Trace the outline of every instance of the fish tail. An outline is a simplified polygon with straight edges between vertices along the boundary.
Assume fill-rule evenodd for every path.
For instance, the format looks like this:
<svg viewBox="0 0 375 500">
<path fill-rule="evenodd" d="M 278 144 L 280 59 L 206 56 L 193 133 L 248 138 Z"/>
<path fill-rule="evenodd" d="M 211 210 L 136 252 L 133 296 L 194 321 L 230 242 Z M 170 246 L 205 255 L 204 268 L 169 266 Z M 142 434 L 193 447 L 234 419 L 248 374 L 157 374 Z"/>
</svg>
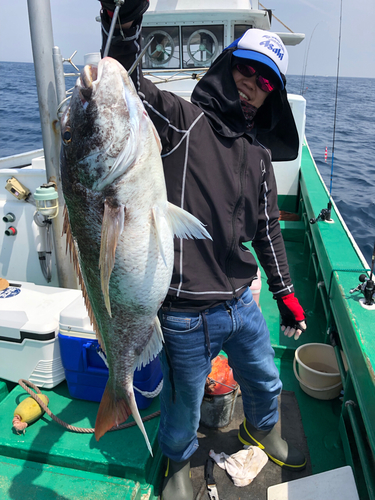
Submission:
<svg viewBox="0 0 375 500">
<path fill-rule="evenodd" d="M 129 405 L 131 409 L 133 416 L 134 419 L 137 424 L 143 435 L 148 449 L 151 455 L 152 457 L 153 455 L 152 449 L 146 432 L 146 431 L 144 427 L 143 422 L 139 413 L 136 401 L 134 396 L 134 392 L 133 391 L 129 400 Z"/>
<path fill-rule="evenodd" d="M 137 407 L 136 401 L 134 395 L 133 387 L 127 392 L 126 397 L 122 398 L 118 397 L 108 381 L 99 407 L 95 425 L 95 437 L 97 441 L 108 431 L 112 428 L 119 425 L 127 420 L 132 413 L 134 419 L 144 436 L 150 454 L 153 456 L 152 449 L 145 429 Z"/>
<path fill-rule="evenodd" d="M 113 427 L 117 426 L 126 421 L 131 414 L 132 413 L 128 403 L 125 398 L 118 398 L 115 392 L 108 381 L 100 403 L 95 425 L 95 437 L 97 441 L 108 431 Z"/>
</svg>

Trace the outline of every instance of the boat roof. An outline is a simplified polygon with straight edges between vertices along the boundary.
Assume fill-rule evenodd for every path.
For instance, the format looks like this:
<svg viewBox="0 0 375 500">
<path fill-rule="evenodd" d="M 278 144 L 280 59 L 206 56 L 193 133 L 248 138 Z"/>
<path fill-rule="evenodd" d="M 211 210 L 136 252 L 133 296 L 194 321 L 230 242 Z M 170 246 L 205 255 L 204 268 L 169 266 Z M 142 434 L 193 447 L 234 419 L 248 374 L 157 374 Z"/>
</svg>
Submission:
<svg viewBox="0 0 375 500">
<path fill-rule="evenodd" d="M 226 44 L 229 44 L 233 39 L 233 25 L 242 25 L 249 28 L 255 28 L 267 30 L 271 30 L 272 12 L 264 8 L 259 9 L 259 2 L 256 0 L 235 0 L 228 5 L 227 0 L 218 0 L 214 2 L 206 0 L 150 0 L 150 6 L 144 16 L 143 27 L 152 26 L 159 28 L 163 26 L 192 25 L 196 24 L 203 25 L 224 25 L 226 29 Z M 277 32 L 285 45 L 297 45 L 305 38 L 305 34 L 301 33 L 285 32 Z"/>
<path fill-rule="evenodd" d="M 258 1 L 242 0 L 232 0 L 229 5 L 227 0 L 202 0 L 204 1 L 196 0 L 150 0 L 150 6 L 147 13 L 153 13 L 172 12 L 176 13 L 190 11 L 198 12 L 202 20 L 202 11 L 225 11 L 229 10 L 233 11 L 240 10 L 247 10 L 258 9 Z"/>
</svg>

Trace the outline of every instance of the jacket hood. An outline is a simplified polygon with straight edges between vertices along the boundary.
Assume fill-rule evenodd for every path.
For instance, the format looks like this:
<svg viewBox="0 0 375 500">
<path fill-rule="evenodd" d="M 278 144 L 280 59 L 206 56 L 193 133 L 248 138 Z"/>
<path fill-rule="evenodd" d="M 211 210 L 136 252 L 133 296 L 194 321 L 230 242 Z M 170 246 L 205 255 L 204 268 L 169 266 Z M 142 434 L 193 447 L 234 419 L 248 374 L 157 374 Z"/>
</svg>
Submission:
<svg viewBox="0 0 375 500">
<path fill-rule="evenodd" d="M 198 106 L 205 114 L 214 130 L 219 134 L 228 138 L 236 138 L 246 134 L 252 138 L 256 138 L 264 146 L 271 150 L 273 161 L 286 161 L 295 159 L 298 154 L 299 141 L 298 134 L 285 89 L 281 90 L 274 90 L 267 98 L 264 103 L 258 110 L 254 120 L 255 126 L 248 134 L 246 130 L 246 123 L 240 102 L 238 91 L 232 73 L 232 56 L 234 49 L 227 49 L 216 59 L 205 75 L 197 84 L 191 96 L 191 102 Z"/>
</svg>

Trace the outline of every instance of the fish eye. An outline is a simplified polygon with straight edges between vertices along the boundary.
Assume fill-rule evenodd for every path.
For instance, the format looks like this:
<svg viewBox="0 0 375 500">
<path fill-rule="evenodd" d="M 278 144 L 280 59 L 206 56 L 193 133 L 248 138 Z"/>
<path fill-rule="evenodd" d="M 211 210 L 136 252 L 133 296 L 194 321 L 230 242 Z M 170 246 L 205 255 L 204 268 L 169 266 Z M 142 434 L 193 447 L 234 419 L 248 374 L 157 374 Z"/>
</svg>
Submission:
<svg viewBox="0 0 375 500">
<path fill-rule="evenodd" d="M 62 137 L 65 144 L 67 144 L 71 142 L 72 136 L 71 132 L 69 127 L 67 127 L 63 133 Z"/>
</svg>

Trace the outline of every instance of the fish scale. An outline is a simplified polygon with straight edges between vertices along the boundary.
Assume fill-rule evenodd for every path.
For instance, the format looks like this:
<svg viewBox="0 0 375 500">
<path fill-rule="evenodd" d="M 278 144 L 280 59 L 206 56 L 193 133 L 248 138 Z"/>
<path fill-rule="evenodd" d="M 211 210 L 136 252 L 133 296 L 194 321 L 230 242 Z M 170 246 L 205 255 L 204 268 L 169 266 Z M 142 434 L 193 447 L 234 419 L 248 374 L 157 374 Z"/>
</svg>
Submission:
<svg viewBox="0 0 375 500">
<path fill-rule="evenodd" d="M 95 427 L 95 436 L 98 441 L 110 428 L 121 424 L 132 414 L 143 434 L 151 455 L 152 450 L 135 401 L 133 386 L 133 375 L 135 368 L 144 366 L 158 355 L 162 347 L 162 334 L 157 314 L 169 288 L 173 267 L 174 252 L 173 237 L 210 238 L 202 223 L 190 214 L 168 202 L 160 150 L 160 139 L 125 69 L 115 60 L 107 57 L 100 61 L 98 67 L 86 66 L 77 81 L 70 103 L 61 120 L 62 147 L 60 164 L 63 192 L 66 205 L 64 229 L 79 278 L 89 315 L 100 344 L 107 357 L 109 377 L 98 411 Z"/>
</svg>

